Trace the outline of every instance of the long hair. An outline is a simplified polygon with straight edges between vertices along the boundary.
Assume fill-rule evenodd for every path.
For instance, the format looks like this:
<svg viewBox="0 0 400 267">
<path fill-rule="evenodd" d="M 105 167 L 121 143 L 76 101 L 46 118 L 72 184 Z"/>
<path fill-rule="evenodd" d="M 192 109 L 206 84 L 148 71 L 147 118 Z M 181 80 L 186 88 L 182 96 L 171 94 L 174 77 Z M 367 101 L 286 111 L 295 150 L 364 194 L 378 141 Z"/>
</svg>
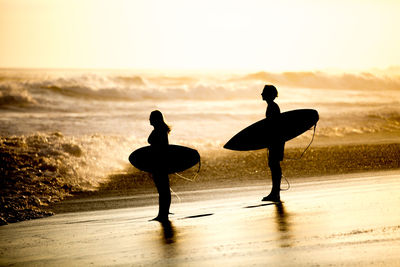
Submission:
<svg viewBox="0 0 400 267">
<path fill-rule="evenodd" d="M 150 120 L 155 122 L 157 126 L 157 127 L 161 127 L 165 129 L 168 134 L 171 130 L 171 127 L 165 123 L 162 113 L 158 110 L 155 110 L 151 112 L 150 116 Z"/>
</svg>

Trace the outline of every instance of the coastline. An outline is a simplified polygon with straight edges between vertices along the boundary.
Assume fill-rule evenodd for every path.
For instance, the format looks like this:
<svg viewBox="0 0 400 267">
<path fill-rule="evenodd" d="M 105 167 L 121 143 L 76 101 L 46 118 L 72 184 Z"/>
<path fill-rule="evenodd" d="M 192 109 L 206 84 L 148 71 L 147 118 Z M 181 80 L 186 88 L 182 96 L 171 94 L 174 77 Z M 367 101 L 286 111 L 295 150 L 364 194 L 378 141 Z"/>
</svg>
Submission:
<svg viewBox="0 0 400 267">
<path fill-rule="evenodd" d="M 126 170 L 116 173 L 110 174 L 98 187 L 85 189 L 78 182 L 68 183 L 60 177 L 55 177 L 43 175 L 37 177 L 36 174 L 41 172 L 40 168 L 52 168 L 52 166 L 35 164 L 36 156 L 24 152 L 24 164 L 19 163 L 18 158 L 22 155 L 16 155 L 2 143 L 2 156 L 8 160 L 8 165 L 2 166 L 3 172 L 9 174 L 3 178 L 1 205 L 1 215 L 3 224 L 44 217 L 52 215 L 63 205 L 65 199 L 94 198 L 101 198 L 111 196 L 132 196 L 149 193 L 157 194 L 149 174 L 128 166 Z M 284 177 L 292 183 L 297 179 L 302 178 L 375 171 L 400 170 L 400 143 L 382 143 L 378 144 L 334 145 L 324 146 L 318 145 L 310 147 L 306 153 L 300 158 L 304 148 L 289 147 L 285 149 L 285 160 L 281 163 Z M 221 150 L 219 151 L 200 151 L 202 158 L 202 165 L 199 175 L 194 182 L 184 180 L 175 175 L 170 175 L 171 187 L 178 194 L 183 191 L 189 191 L 237 186 L 260 185 L 270 186 L 269 171 L 266 160 L 267 154 L 266 150 L 243 152 Z M 193 178 L 197 170 L 197 166 L 182 173 L 185 177 Z M 28 167 L 28 173 L 21 173 L 24 165 Z M 282 188 L 286 187 L 285 179 L 282 179 Z M 16 159 L 15 161 L 10 163 L 10 159 Z"/>
<path fill-rule="evenodd" d="M 156 211 L 158 203 L 158 195 L 155 188 L 146 188 L 140 191 L 134 190 L 129 190 L 124 192 L 116 191 L 103 191 L 85 192 L 79 193 L 60 202 L 51 204 L 46 208 L 56 215 L 59 214 L 85 212 L 103 211 L 117 209 L 142 208 L 151 207 Z M 256 180 L 245 183 L 232 182 L 228 184 L 215 183 L 212 187 L 208 184 L 198 184 L 197 188 L 189 187 L 180 187 L 180 190 L 174 189 L 172 196 L 172 206 L 181 203 L 202 201 L 206 200 L 210 197 L 210 193 L 214 193 L 221 198 L 229 199 L 244 192 L 255 192 L 254 202 L 261 201 L 261 198 L 269 192 L 271 186 L 269 178 L 264 180 Z M 292 191 L 299 187 L 314 185 L 327 184 L 350 182 L 374 176 L 400 176 L 400 169 L 394 169 L 395 170 L 376 171 L 349 173 L 321 176 L 299 177 L 290 180 L 290 189 L 286 191 L 281 191 L 282 202 L 286 197 L 290 197 Z"/>
</svg>

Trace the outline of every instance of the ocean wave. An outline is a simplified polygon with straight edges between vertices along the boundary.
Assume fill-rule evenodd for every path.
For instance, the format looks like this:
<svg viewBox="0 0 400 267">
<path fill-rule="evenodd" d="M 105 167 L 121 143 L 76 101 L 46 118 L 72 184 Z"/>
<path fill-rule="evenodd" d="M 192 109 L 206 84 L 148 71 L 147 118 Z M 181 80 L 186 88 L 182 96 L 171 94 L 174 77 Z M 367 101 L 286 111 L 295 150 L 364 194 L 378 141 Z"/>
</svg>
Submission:
<svg viewBox="0 0 400 267">
<path fill-rule="evenodd" d="M 369 90 L 379 90 L 383 92 L 389 90 L 400 90 L 400 77 L 379 77 L 372 74 L 364 73 L 357 75 L 353 74 L 331 75 L 315 72 L 296 72 L 276 74 L 263 72 L 261 73 L 251 74 L 235 80 L 217 80 L 198 79 L 187 77 L 166 77 L 146 78 L 139 76 L 113 76 L 97 77 L 87 76 L 71 79 L 65 79 L 47 80 L 29 84 L 30 88 L 38 88 L 71 97 L 75 97 L 100 100 L 125 101 L 160 100 L 168 101 L 173 100 L 220 100 L 251 99 L 258 95 L 263 83 L 272 83 L 281 86 L 297 88 Z"/>
<path fill-rule="evenodd" d="M 0 191 L 1 196 L 0 203 L 0 219 L 10 222 L 49 215 L 41 209 L 51 203 L 59 201 L 75 192 L 94 190 L 103 182 L 105 182 L 110 174 L 126 168 L 130 145 L 134 144 L 126 138 L 96 135 L 76 137 L 68 137 L 58 132 L 48 134 L 38 133 L 25 136 L 0 136 L 0 169 L 2 176 Z"/>
<path fill-rule="evenodd" d="M 119 84 L 101 88 L 97 87 L 92 87 L 85 85 L 76 85 L 60 84 L 59 82 L 45 81 L 47 82 L 29 84 L 30 91 L 38 90 L 42 90 L 44 94 L 48 92 L 65 96 L 90 100 L 117 101 L 135 101 L 158 100 L 162 101 L 181 100 L 227 100 L 248 98 L 254 95 L 255 91 L 260 89 L 250 86 L 247 88 L 237 88 L 230 86 L 214 84 L 201 83 L 195 84 L 190 87 L 185 85 L 175 86 L 134 86 L 132 85 L 128 86 Z"/>
<path fill-rule="evenodd" d="M 240 78 L 240 80 L 257 80 L 282 86 L 308 88 L 318 88 L 341 89 L 372 90 L 400 90 L 400 76 L 378 76 L 371 73 L 349 74 L 351 73 L 338 74 L 334 75 L 321 72 L 287 72 L 281 73 L 259 72 L 257 73 L 249 74 Z"/>
<path fill-rule="evenodd" d="M 63 136 L 59 131 L 51 134 L 37 133 L 25 136 L 1 137 L 1 147 L 3 153 L 10 153 L 9 160 L 15 160 L 15 167 L 30 166 L 22 176 L 31 177 L 53 178 L 58 177 L 70 185 L 79 186 L 95 187 L 109 172 L 115 169 L 121 168 L 121 161 L 116 154 L 120 153 L 118 145 L 125 142 L 119 138 L 108 137 L 97 135 L 77 137 L 71 137 Z"/>
<path fill-rule="evenodd" d="M 29 106 L 37 104 L 37 103 L 26 89 L 23 89 L 19 87 L 14 87 L 7 85 L 0 85 L 0 107 L 8 107 L 12 106 L 23 107 Z"/>
<path fill-rule="evenodd" d="M 345 112 L 342 114 L 322 114 L 317 125 L 316 137 L 320 137 L 337 138 L 335 137 L 343 138 L 359 136 L 357 137 L 361 140 L 367 140 L 374 135 L 378 135 L 383 139 L 395 136 L 400 134 L 400 111 L 389 108 L 385 109 L 377 109 L 377 110 L 352 113 Z"/>
<path fill-rule="evenodd" d="M 119 83 L 130 84 L 142 86 L 144 86 L 146 83 L 142 77 L 133 75 L 135 76 L 116 76 L 114 79 L 115 81 Z"/>
<path fill-rule="evenodd" d="M 201 75 L 173 76 L 150 74 L 135 75 L 134 73 L 73 71 L 69 72 L 36 72 L 22 71 L 18 74 L 5 72 L 0 73 L 0 88 L 2 92 L 2 104 L 8 102 L 15 105 L 28 103 L 33 104 L 41 102 L 37 100 L 46 99 L 48 94 L 80 99 L 108 101 L 132 101 L 155 100 L 169 101 L 174 100 L 218 100 L 253 99 L 255 95 L 259 95 L 264 83 L 272 83 L 279 87 L 295 88 L 324 89 L 377 90 L 383 92 L 390 90 L 400 90 L 400 76 L 393 76 L 375 75 L 370 73 L 348 74 L 330 74 L 322 72 L 289 72 L 279 73 L 261 72 L 244 75 L 221 75 L 207 76 Z"/>
</svg>

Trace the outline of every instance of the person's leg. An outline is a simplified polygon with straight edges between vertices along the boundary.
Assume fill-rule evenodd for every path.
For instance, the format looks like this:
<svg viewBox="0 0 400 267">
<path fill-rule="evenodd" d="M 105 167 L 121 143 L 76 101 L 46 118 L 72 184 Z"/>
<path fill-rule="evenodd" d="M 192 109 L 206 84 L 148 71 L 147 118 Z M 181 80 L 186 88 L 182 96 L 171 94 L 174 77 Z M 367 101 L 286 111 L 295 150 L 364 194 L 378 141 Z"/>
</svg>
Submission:
<svg viewBox="0 0 400 267">
<path fill-rule="evenodd" d="M 272 182 L 272 186 L 271 193 L 278 196 L 279 198 L 280 194 L 280 188 L 281 182 L 282 172 L 280 164 L 280 161 L 272 161 L 274 162 L 270 162 L 269 165 L 271 170 Z"/>
<path fill-rule="evenodd" d="M 280 189 L 282 174 L 280 163 L 283 160 L 284 146 L 285 143 L 277 143 L 269 147 L 268 164 L 271 171 L 272 184 L 272 188 L 270 194 L 262 199 L 262 201 L 274 201 L 279 202 L 280 200 Z"/>
<path fill-rule="evenodd" d="M 160 191 L 159 204 L 159 214 L 162 218 L 166 218 L 168 219 L 169 212 L 171 201 L 171 194 L 169 182 L 169 178 L 167 174 L 163 174 L 160 180 L 161 180 L 160 188 L 159 193 Z"/>
<path fill-rule="evenodd" d="M 160 221 L 167 220 L 168 218 L 170 205 L 171 203 L 171 194 L 169 184 L 169 178 L 167 174 L 157 174 L 155 175 L 154 176 L 154 180 L 159 196 L 159 211 L 157 217 L 152 220 L 155 220 Z"/>
<path fill-rule="evenodd" d="M 270 167 L 272 179 L 272 188 L 270 194 L 262 199 L 262 201 L 274 201 L 279 202 L 280 200 L 280 189 L 282 173 L 280 165 L 280 161 L 269 160 L 268 166 Z"/>
</svg>

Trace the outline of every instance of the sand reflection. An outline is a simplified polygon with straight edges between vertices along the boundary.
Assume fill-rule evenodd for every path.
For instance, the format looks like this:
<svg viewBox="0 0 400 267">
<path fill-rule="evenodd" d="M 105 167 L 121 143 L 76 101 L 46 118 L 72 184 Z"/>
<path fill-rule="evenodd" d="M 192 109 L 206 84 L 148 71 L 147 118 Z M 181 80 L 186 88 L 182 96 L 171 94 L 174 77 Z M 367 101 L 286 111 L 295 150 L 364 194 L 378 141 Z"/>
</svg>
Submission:
<svg viewBox="0 0 400 267">
<path fill-rule="evenodd" d="M 167 220 L 168 221 L 164 221 L 161 223 L 162 229 L 162 237 L 165 244 L 169 244 L 177 242 L 176 241 L 175 229 L 171 221 Z"/>
<path fill-rule="evenodd" d="M 159 235 L 158 254 L 157 252 L 158 261 L 156 265 L 165 265 L 173 264 L 173 259 L 180 258 L 182 251 L 180 251 L 180 245 L 177 241 L 177 234 L 176 229 L 171 221 L 167 220 L 167 221 L 160 222 L 160 226 L 161 226 Z"/>
<path fill-rule="evenodd" d="M 279 238 L 280 243 L 280 247 L 292 247 L 292 244 L 291 239 L 292 241 L 291 225 L 289 217 L 290 217 L 288 213 L 286 212 L 285 207 L 283 203 L 275 203 L 275 211 L 276 213 L 275 220 L 278 232 L 280 233 Z"/>
</svg>

